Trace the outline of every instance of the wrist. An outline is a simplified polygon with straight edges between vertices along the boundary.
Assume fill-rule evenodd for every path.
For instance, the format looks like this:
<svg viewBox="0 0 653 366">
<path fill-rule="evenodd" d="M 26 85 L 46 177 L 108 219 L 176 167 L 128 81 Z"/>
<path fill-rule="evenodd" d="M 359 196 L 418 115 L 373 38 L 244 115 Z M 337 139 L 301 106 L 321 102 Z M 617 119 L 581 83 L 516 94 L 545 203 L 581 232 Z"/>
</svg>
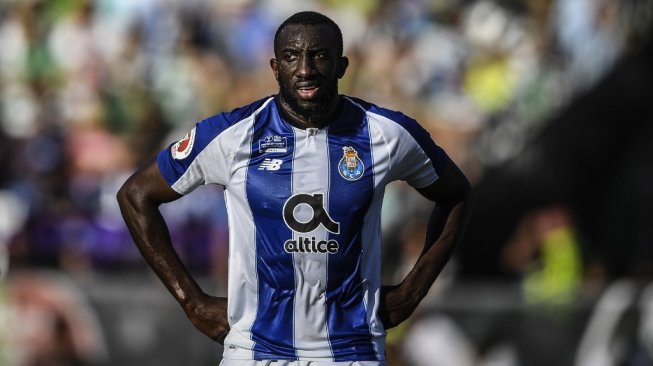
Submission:
<svg viewBox="0 0 653 366">
<path fill-rule="evenodd" d="M 402 297 L 405 301 L 413 307 L 416 307 L 426 295 L 428 291 L 428 288 L 415 282 L 408 276 L 400 285 L 401 289 Z"/>
<path fill-rule="evenodd" d="M 175 288 L 173 294 L 179 304 L 186 310 L 190 309 L 197 306 L 201 298 L 205 295 L 202 290 L 193 286 L 187 286 L 190 288 L 184 289 L 180 287 Z"/>
</svg>

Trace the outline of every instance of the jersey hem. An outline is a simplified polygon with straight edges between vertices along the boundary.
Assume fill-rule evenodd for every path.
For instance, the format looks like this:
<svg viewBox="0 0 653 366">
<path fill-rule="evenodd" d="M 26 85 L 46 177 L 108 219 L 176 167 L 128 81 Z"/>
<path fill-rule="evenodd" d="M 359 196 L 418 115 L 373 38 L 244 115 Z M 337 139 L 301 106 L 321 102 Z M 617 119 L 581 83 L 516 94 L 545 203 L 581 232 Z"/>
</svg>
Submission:
<svg viewBox="0 0 653 366">
<path fill-rule="evenodd" d="M 420 183 L 422 182 L 416 182 L 418 183 L 411 184 L 411 182 L 408 182 L 412 187 L 416 189 L 420 189 L 425 188 L 431 185 L 436 182 L 439 178 L 440 177 L 436 175 L 432 180 L 425 184 Z"/>
<path fill-rule="evenodd" d="M 354 354 L 350 359 L 343 360 L 341 359 L 337 361 L 332 357 L 308 357 L 304 356 L 298 357 L 287 357 L 270 355 L 263 357 L 254 357 L 253 350 L 249 349 L 235 347 L 225 346 L 223 353 L 223 358 L 231 360 L 269 361 L 270 360 L 299 361 L 328 362 L 332 363 L 335 362 L 343 362 L 343 363 L 360 361 L 373 362 L 385 362 L 386 358 L 379 359 L 375 358 L 371 359 L 368 357 L 364 357 L 356 358 Z"/>
</svg>

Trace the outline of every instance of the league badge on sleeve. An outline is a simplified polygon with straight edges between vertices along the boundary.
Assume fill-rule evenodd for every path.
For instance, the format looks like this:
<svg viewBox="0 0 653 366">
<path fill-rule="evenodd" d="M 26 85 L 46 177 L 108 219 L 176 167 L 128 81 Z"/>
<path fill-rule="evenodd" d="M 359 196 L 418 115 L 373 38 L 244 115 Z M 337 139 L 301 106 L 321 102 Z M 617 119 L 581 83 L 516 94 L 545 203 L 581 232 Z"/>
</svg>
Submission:
<svg viewBox="0 0 653 366">
<path fill-rule="evenodd" d="M 347 180 L 351 181 L 358 180 L 363 174 L 365 169 L 364 165 L 362 161 L 358 156 L 357 151 L 353 147 L 349 146 L 345 146 L 343 149 L 343 157 L 338 164 L 338 169 L 341 176 Z"/>
<path fill-rule="evenodd" d="M 194 142 L 195 136 L 195 126 L 180 140 L 174 144 L 171 148 L 171 153 L 173 158 L 177 160 L 182 160 L 189 156 L 192 150 Z"/>
</svg>

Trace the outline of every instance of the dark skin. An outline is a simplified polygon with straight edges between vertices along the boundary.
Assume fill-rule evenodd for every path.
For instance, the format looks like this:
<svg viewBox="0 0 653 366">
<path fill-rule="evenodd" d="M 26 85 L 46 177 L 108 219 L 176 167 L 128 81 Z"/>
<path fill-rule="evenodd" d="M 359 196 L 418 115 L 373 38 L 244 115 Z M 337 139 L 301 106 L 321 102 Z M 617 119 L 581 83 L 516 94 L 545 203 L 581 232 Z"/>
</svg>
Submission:
<svg viewBox="0 0 653 366">
<path fill-rule="evenodd" d="M 349 62 L 347 58 L 342 56 L 338 44 L 338 37 L 335 31 L 329 27 L 322 25 L 307 26 L 295 25 L 289 25 L 282 30 L 279 37 L 281 41 L 275 51 L 276 58 L 270 59 L 270 65 L 280 88 L 277 100 L 283 117 L 295 126 L 303 128 L 320 128 L 326 126 L 337 115 L 340 99 L 337 86 L 338 80 L 344 76 Z"/>
<path fill-rule="evenodd" d="M 156 161 L 152 161 L 144 167 L 135 172 L 124 184 L 119 191 L 117 197 L 123 217 L 134 241 L 146 261 L 182 308 L 195 327 L 212 339 L 222 343 L 229 329 L 227 318 L 227 305 L 226 298 L 216 297 L 208 295 L 201 289 L 182 262 L 173 247 L 168 228 L 159 210 L 159 205 L 177 200 L 181 195 L 173 190 L 162 177 Z"/>
<path fill-rule="evenodd" d="M 439 163 L 439 179 L 432 184 L 424 188 L 416 189 L 420 194 L 434 203 L 434 207 L 429 220 L 424 247 L 420 256 L 411 270 L 400 284 L 382 287 L 379 315 L 385 329 L 389 329 L 402 323 L 411 315 L 428 292 L 435 280 L 451 257 L 456 246 L 462 239 L 463 234 L 470 218 L 473 205 L 473 198 L 470 184 L 462 172 L 446 155 Z"/>
<path fill-rule="evenodd" d="M 132 175 L 123 185 L 117 196 L 122 214 L 136 245 L 149 265 L 182 308 L 194 326 L 212 339 L 222 343 L 229 330 L 227 315 L 227 298 L 207 295 L 193 278 L 173 248 L 168 228 L 159 210 L 159 205 L 177 200 L 181 195 L 174 191 L 163 178 L 155 160 L 151 162 Z M 295 126 L 318 128 L 326 126 L 339 112 L 340 98 L 337 88 L 337 82 L 344 74 L 348 65 L 348 59 L 341 56 L 337 36 L 331 28 L 321 25 L 290 25 L 281 32 L 279 46 L 275 51 L 276 58 L 269 61 L 275 77 L 279 81 L 280 89 L 277 99 L 283 117 Z M 399 285 L 383 286 L 381 293 L 380 317 L 386 329 L 392 328 L 407 319 L 424 297 L 450 257 L 456 245 L 460 241 L 471 211 L 471 188 L 465 176 L 445 154 L 444 158 L 438 162 L 440 177 L 434 184 L 417 190 L 428 199 L 436 203 L 429 224 L 424 249 L 412 270 Z"/>
</svg>

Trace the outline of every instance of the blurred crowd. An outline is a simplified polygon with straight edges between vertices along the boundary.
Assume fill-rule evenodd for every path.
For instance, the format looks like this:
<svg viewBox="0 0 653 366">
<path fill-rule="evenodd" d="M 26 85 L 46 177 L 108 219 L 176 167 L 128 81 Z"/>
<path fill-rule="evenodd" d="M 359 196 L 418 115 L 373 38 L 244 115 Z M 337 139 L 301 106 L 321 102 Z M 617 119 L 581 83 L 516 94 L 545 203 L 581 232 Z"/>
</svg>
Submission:
<svg viewBox="0 0 653 366">
<path fill-rule="evenodd" d="M 17 270 L 49 268 L 80 278 L 100 272 L 143 271 L 147 269 L 124 226 L 114 195 L 129 174 L 206 117 L 276 92 L 277 86 L 268 65 L 274 32 L 284 18 L 298 10 L 311 9 L 325 12 L 341 26 L 350 67 L 339 91 L 403 112 L 417 119 L 470 177 L 474 185 L 492 168 L 520 155 L 532 137 L 544 128 L 550 117 L 597 84 L 619 60 L 637 51 L 652 30 L 653 6 L 646 0 L 476 0 L 309 0 L 138 0 L 1 0 L 0 5 L 0 277 Z M 531 211 L 520 220 L 499 258 L 504 267 L 525 274 L 521 283 L 527 301 L 565 303 L 581 285 L 586 272 L 575 236 L 573 212 L 562 204 Z M 193 272 L 214 279 L 219 292 L 226 287 L 227 224 L 221 187 L 203 187 L 190 196 L 163 207 L 177 250 Z M 384 276 L 389 282 L 399 278 L 419 254 L 425 216 L 430 211 L 403 183 L 389 187 L 384 205 L 385 252 L 401 254 L 387 256 Z M 446 285 L 455 274 L 455 259 L 441 282 Z M 410 358 L 410 365 L 435 365 Z M 16 365 L 39 365 L 25 358 Z M 533 269 L 535 253 L 540 257 L 538 267 Z"/>
</svg>

